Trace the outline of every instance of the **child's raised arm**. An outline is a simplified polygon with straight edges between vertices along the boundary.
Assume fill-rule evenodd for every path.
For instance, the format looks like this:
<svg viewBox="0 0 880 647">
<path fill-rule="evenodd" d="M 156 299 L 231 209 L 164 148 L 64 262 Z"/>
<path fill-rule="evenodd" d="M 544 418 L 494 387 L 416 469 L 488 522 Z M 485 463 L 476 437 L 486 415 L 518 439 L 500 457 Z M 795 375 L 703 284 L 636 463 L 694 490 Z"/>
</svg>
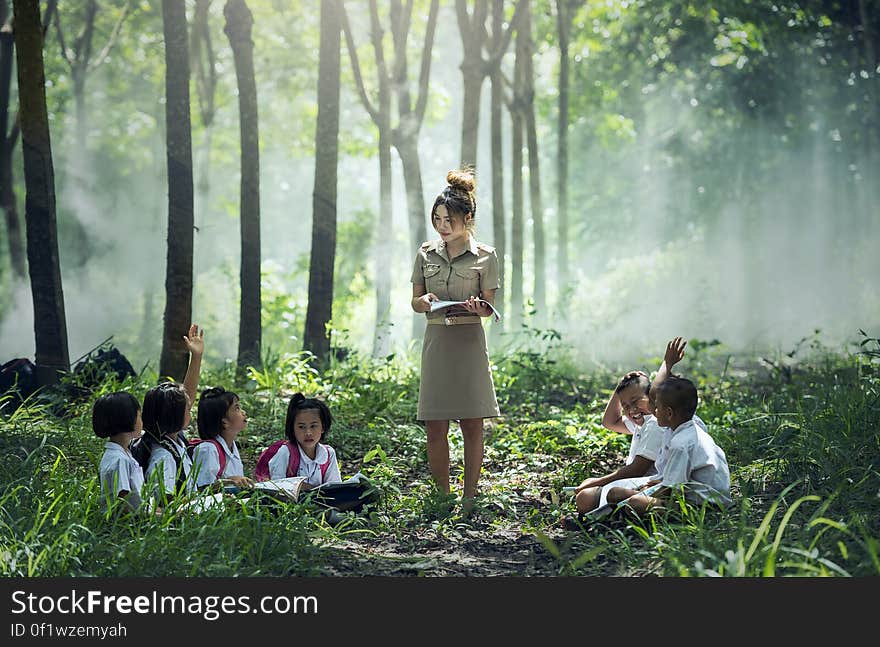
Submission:
<svg viewBox="0 0 880 647">
<path fill-rule="evenodd" d="M 194 322 L 191 326 L 187 335 L 183 337 L 187 349 L 190 353 L 190 358 L 183 385 L 190 399 L 191 406 L 196 401 L 198 384 L 200 375 L 200 370 L 204 346 L 204 330 L 199 328 Z"/>
<path fill-rule="evenodd" d="M 663 362 L 662 363 L 652 384 L 652 388 L 663 382 L 671 373 L 672 367 L 684 357 L 684 350 L 688 342 L 679 336 L 668 342 Z"/>
</svg>

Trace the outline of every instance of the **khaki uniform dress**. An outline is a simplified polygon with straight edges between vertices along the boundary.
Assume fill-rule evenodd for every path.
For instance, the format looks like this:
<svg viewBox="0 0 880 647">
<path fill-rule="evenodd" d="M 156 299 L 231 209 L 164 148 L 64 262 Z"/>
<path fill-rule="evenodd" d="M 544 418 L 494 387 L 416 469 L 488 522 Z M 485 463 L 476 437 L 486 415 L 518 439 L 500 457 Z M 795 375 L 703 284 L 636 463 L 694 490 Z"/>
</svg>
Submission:
<svg viewBox="0 0 880 647">
<path fill-rule="evenodd" d="M 493 382 L 486 340 L 481 318 L 460 307 L 453 306 L 443 310 L 425 313 L 428 320 L 421 355 L 421 376 L 417 420 L 454 420 L 500 416 Z M 498 289 L 499 285 L 498 259 L 494 248 L 477 242 L 471 235 L 467 249 L 454 259 L 449 259 L 444 241 L 440 240 L 422 243 L 415 259 L 411 282 L 422 285 L 441 300 L 463 301 L 472 296 L 479 297 L 482 291 Z"/>
</svg>

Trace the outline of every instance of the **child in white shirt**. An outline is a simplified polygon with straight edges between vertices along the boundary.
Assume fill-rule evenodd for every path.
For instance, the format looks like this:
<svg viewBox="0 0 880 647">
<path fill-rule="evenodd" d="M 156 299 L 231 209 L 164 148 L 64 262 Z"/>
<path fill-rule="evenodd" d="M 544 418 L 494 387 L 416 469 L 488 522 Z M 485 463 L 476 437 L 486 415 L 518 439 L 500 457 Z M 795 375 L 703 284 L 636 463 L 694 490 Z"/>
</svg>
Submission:
<svg viewBox="0 0 880 647">
<path fill-rule="evenodd" d="M 247 426 L 247 417 L 236 394 L 219 387 L 213 387 L 203 391 L 197 408 L 197 426 L 201 441 L 197 441 L 193 455 L 193 469 L 196 487 L 200 489 L 211 486 L 233 485 L 242 488 L 253 488 L 253 481 L 244 475 L 243 465 L 235 440 L 239 434 Z"/>
<path fill-rule="evenodd" d="M 146 466 L 146 478 L 159 501 L 163 503 L 174 496 L 192 492 L 195 487 L 195 480 L 191 477 L 193 461 L 186 449 L 187 444 L 183 430 L 191 422 L 191 408 L 196 396 L 204 345 L 204 331 L 199 329 L 198 324 L 192 324 L 188 335 L 183 338 L 190 355 L 190 360 L 183 384 L 167 382 L 155 386 L 145 394 L 142 414 L 145 433 L 142 441 L 147 443 L 149 454 Z"/>
<path fill-rule="evenodd" d="M 98 437 L 108 439 L 99 467 L 99 476 L 101 485 L 102 505 L 105 509 L 112 509 L 121 504 L 124 510 L 135 511 L 139 509 L 142 503 L 141 492 L 144 482 L 142 468 L 132 456 L 128 448 L 133 439 L 140 436 L 142 429 L 141 410 L 136 398 L 127 392 L 115 392 L 100 397 L 93 406 L 92 417 L 93 430 Z"/>
<path fill-rule="evenodd" d="M 632 435 L 630 450 L 625 464 L 616 470 L 603 476 L 587 478 L 575 490 L 577 511 L 583 514 L 605 504 L 609 490 L 614 487 L 638 488 L 656 476 L 655 461 L 661 446 L 663 432 L 651 412 L 649 397 L 650 381 L 646 373 L 634 370 L 622 377 L 605 408 L 602 424 L 610 430 Z M 686 342 L 679 336 L 668 342 L 663 361 L 655 378 L 655 384 L 661 383 L 670 372 L 673 366 L 683 358 Z"/>
<path fill-rule="evenodd" d="M 708 501 L 722 506 L 731 503 L 729 468 L 725 454 L 695 417 L 698 397 L 695 385 L 689 380 L 676 376 L 670 376 L 662 383 L 652 387 L 651 394 L 655 417 L 660 425 L 667 428 L 664 432 L 664 440 L 656 462 L 658 474 L 644 486 L 661 485 L 661 489 L 649 496 L 640 493 L 641 488 L 612 488 L 608 494 L 608 501 L 614 503 L 627 499 L 627 504 L 640 514 L 654 507 L 661 507 L 674 489 L 682 489 L 686 499 L 692 503 L 699 504 Z"/>
<path fill-rule="evenodd" d="M 288 406 L 285 427 L 286 442 L 281 444 L 268 463 L 268 478 L 275 479 L 296 476 L 305 476 L 307 485 L 314 487 L 327 483 L 342 483 L 335 449 L 319 442 L 328 432 L 332 423 L 332 415 L 324 402 L 315 398 L 306 398 L 299 392 L 292 396 Z M 290 457 L 293 451 L 297 452 L 298 456 Z M 295 473 L 292 473 L 292 465 L 296 465 Z"/>
</svg>

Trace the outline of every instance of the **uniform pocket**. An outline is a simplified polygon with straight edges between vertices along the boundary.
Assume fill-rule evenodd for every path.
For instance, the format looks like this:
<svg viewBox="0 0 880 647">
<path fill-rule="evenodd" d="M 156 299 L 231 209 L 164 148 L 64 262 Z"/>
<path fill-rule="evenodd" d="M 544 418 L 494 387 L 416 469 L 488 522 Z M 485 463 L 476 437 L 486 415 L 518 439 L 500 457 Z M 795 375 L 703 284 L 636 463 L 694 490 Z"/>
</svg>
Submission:
<svg viewBox="0 0 880 647">
<path fill-rule="evenodd" d="M 475 268 L 469 267 L 456 267 L 454 271 L 453 279 L 455 284 L 454 291 L 463 299 L 469 296 L 479 296 L 480 290 L 480 274 Z"/>
<path fill-rule="evenodd" d="M 423 275 L 426 279 L 435 275 L 440 271 L 440 265 L 428 263 L 423 266 Z"/>
<path fill-rule="evenodd" d="M 454 271 L 457 276 L 466 281 L 477 280 L 479 276 L 478 270 L 473 268 L 454 268 Z"/>
</svg>

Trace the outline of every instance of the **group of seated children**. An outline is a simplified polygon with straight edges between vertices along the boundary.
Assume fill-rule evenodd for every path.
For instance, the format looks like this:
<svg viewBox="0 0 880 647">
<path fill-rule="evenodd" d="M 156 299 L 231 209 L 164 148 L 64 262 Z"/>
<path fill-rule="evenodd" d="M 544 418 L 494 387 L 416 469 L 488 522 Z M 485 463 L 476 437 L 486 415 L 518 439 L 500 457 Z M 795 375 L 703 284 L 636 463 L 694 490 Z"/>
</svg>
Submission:
<svg viewBox="0 0 880 647">
<path fill-rule="evenodd" d="M 183 384 L 167 381 L 146 392 L 142 409 L 135 397 L 127 392 L 116 392 L 102 396 L 95 402 L 92 413 L 93 430 L 98 437 L 107 439 L 99 468 L 102 497 L 105 505 L 123 500 L 127 509 L 138 510 L 144 501 L 152 498 L 160 506 L 177 497 L 187 496 L 204 489 L 218 490 L 225 486 L 252 488 L 255 482 L 246 476 L 235 438 L 247 425 L 247 417 L 236 394 L 219 387 L 205 389 L 199 399 L 196 420 L 199 438 L 187 441 L 184 430 L 191 422 L 190 411 L 196 395 L 204 346 L 204 333 L 194 323 L 184 340 L 191 357 Z M 285 424 L 286 440 L 276 442 L 264 454 L 266 459 L 258 463 L 256 480 L 277 479 L 295 476 L 305 477 L 306 487 L 342 481 L 334 449 L 319 442 L 333 424 L 330 411 L 322 401 L 297 393 L 290 399 Z M 261 470 L 259 464 L 266 464 L 267 469 Z"/>
<path fill-rule="evenodd" d="M 662 507 L 670 497 L 680 491 L 689 502 L 699 505 L 706 501 L 723 506 L 731 503 L 729 470 L 725 454 L 708 433 L 706 425 L 695 413 L 697 406 L 697 389 L 691 381 L 671 373 L 672 367 L 683 358 L 686 342 L 677 336 L 668 343 L 663 361 L 653 382 L 641 371 L 629 372 L 620 379 L 606 407 L 602 422 L 607 429 L 633 435 L 626 464 L 606 475 L 588 478 L 575 488 L 575 503 L 579 514 L 577 518 L 563 517 L 563 526 L 572 529 L 580 529 L 593 513 L 623 502 L 639 515 L 652 508 Z"/>
<path fill-rule="evenodd" d="M 236 394 L 217 386 L 203 391 L 197 409 L 198 438 L 187 441 L 183 430 L 190 424 L 190 410 L 196 394 L 204 345 L 202 331 L 194 324 L 184 339 L 191 357 L 184 383 L 162 383 L 146 392 L 142 410 L 136 398 L 126 391 L 101 396 L 94 404 L 92 422 L 96 436 L 107 439 L 99 470 L 104 503 L 121 497 L 130 509 L 137 509 L 151 497 L 160 507 L 171 499 L 209 488 L 215 490 L 227 486 L 251 489 L 255 481 L 245 476 L 236 438 L 247 425 L 247 417 Z M 677 492 L 696 505 L 707 501 L 724 506 L 730 503 L 730 479 L 726 456 L 707 431 L 705 423 L 696 415 L 697 389 L 690 380 L 671 374 L 672 367 L 683 358 L 686 343 L 679 336 L 668 343 L 664 359 L 652 383 L 643 371 L 628 372 L 618 383 L 603 414 L 603 425 L 610 430 L 633 435 L 627 463 L 609 474 L 587 478 L 574 489 L 578 518 L 564 517 L 563 526 L 580 529 L 592 512 L 623 502 L 639 514 L 660 506 Z M 324 402 L 297 393 L 290 398 L 285 423 L 285 438 L 270 445 L 257 462 L 255 477 L 257 481 L 298 476 L 305 478 L 306 487 L 342 482 L 334 448 L 320 442 L 332 425 L 331 413 Z"/>
</svg>

